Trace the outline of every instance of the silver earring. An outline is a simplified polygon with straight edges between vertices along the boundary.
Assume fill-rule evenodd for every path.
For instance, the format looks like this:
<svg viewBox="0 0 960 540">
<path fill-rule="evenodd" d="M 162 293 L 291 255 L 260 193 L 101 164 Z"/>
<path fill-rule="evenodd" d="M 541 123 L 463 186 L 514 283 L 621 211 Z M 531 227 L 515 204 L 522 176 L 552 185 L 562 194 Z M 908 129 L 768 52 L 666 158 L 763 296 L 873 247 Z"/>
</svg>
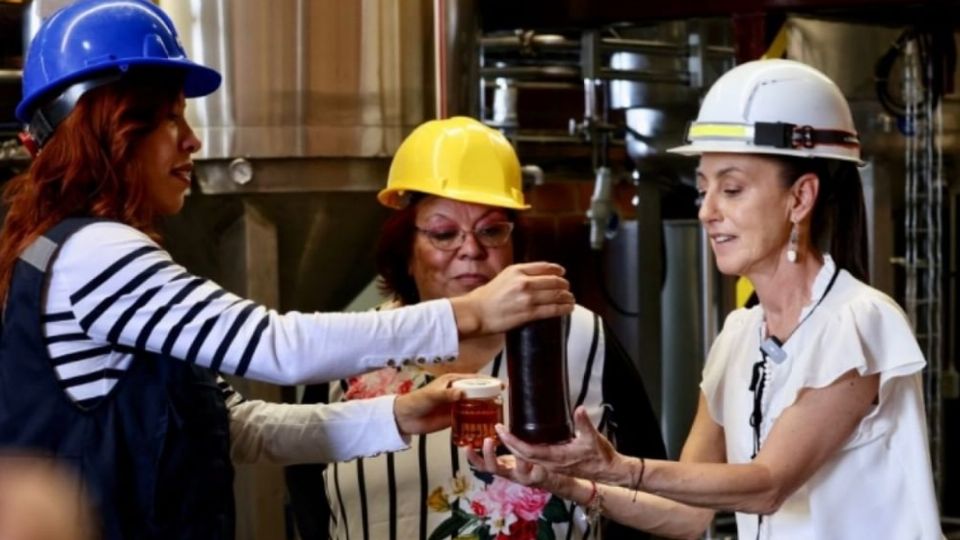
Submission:
<svg viewBox="0 0 960 540">
<path fill-rule="evenodd" d="M 789 246 L 787 252 L 787 257 L 788 261 L 792 263 L 796 263 L 798 259 L 798 253 L 797 249 L 798 245 L 798 228 L 796 223 L 794 223 L 790 234 L 789 241 Z"/>
</svg>

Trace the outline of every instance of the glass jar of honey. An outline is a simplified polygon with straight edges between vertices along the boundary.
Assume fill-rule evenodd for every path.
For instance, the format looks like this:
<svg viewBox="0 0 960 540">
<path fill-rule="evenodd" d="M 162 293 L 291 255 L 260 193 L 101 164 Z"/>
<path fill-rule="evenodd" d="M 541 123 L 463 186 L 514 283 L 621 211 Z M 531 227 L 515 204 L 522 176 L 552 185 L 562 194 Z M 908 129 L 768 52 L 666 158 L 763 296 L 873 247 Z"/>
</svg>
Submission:
<svg viewBox="0 0 960 540">
<path fill-rule="evenodd" d="M 478 450 L 482 449 L 483 439 L 489 437 L 495 439 L 499 445 L 495 430 L 495 424 L 503 422 L 503 402 L 501 397 L 502 385 L 499 380 L 491 378 L 473 378 L 454 381 L 451 387 L 462 390 L 464 397 L 454 404 L 452 411 L 452 430 L 451 435 L 452 445 L 470 447 Z"/>
<path fill-rule="evenodd" d="M 567 320 L 561 316 L 531 322 L 506 332 L 506 344 L 509 387 L 509 421 L 511 433 L 525 442 L 533 444 L 556 444 L 568 441 L 574 437 L 573 421 L 571 411 L 567 370 L 566 331 Z"/>
</svg>

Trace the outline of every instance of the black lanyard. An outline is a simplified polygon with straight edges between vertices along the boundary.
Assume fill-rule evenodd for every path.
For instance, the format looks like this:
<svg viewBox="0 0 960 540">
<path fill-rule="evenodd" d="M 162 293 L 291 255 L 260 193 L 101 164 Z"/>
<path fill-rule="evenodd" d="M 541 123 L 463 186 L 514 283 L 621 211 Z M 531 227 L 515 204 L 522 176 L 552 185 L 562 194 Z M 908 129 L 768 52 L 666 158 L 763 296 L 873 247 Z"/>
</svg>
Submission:
<svg viewBox="0 0 960 540">
<path fill-rule="evenodd" d="M 753 395 L 753 409 L 748 421 L 753 429 L 754 439 L 753 452 L 750 459 L 755 459 L 760 449 L 761 437 L 761 428 L 763 417 L 762 405 L 766 379 L 766 370 L 768 363 L 768 359 L 773 359 L 778 365 L 788 358 L 782 346 L 813 313 L 823 301 L 834 285 L 841 269 L 837 266 L 825 290 L 816 303 L 797 324 L 786 338 L 782 341 L 774 335 L 764 339 L 760 346 L 761 359 L 754 363 L 749 388 Z M 758 514 L 758 521 L 757 538 L 759 539 L 760 530 L 763 516 Z"/>
</svg>

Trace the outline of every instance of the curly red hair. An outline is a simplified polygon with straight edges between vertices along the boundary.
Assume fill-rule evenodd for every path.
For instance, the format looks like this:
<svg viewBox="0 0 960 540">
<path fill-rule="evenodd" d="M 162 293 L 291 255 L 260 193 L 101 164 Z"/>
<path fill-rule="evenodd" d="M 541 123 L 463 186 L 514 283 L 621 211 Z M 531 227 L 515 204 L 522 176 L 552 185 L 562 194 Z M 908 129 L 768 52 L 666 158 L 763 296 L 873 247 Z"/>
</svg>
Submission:
<svg viewBox="0 0 960 540">
<path fill-rule="evenodd" d="M 85 94 L 33 161 L 27 171 L 10 181 L 2 195 L 9 208 L 0 235 L 0 306 L 6 300 L 15 263 L 22 251 L 47 230 L 67 217 L 86 216 L 112 219 L 129 225 L 157 238 L 155 226 L 156 214 L 150 203 L 136 157 L 140 142 L 166 117 L 180 95 L 182 82 L 168 73 L 132 73 L 119 81 L 91 90 Z"/>
</svg>

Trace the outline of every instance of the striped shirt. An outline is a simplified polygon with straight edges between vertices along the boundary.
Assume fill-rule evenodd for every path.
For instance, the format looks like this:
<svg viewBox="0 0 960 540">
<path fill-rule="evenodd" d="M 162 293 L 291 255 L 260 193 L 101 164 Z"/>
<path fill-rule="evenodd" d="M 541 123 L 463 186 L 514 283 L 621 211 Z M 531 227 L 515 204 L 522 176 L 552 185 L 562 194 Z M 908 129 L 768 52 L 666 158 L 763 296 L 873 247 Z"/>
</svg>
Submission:
<svg viewBox="0 0 960 540">
<path fill-rule="evenodd" d="M 328 314 L 279 313 L 232 294 L 211 281 L 191 275 L 145 234 L 131 227 L 113 222 L 101 222 L 84 227 L 63 244 L 53 263 L 44 303 L 43 332 L 49 356 L 64 392 L 81 407 L 92 407 L 110 394 L 138 352 L 155 353 L 238 376 L 280 384 L 297 384 L 335 379 L 420 357 L 435 362 L 452 360 L 457 352 L 457 331 L 449 301 L 431 302 L 425 308 L 378 314 L 372 313 Z"/>
<path fill-rule="evenodd" d="M 505 480 L 475 473 L 469 466 L 464 450 L 450 445 L 450 429 L 413 438 L 410 451 L 386 454 L 328 466 L 325 471 L 326 495 L 330 508 L 330 537 L 337 540 L 425 540 L 436 537 L 497 538 L 497 532 L 510 530 L 510 537 L 571 539 L 598 538 L 596 531 L 589 531 L 583 511 L 571 502 Z M 585 405 L 591 419 L 614 441 L 621 430 L 630 430 L 648 446 L 642 449 L 620 444 L 620 451 L 635 456 L 638 450 L 654 449 L 644 455 L 664 456 L 659 431 L 636 370 L 622 370 L 622 360 L 632 367 L 628 358 L 614 357 L 598 316 L 578 305 L 568 327 L 568 371 L 571 406 Z M 332 385 L 329 402 L 366 398 L 385 393 L 400 393 L 426 383 L 428 377 L 414 366 L 397 370 L 386 369 Z M 477 372 L 507 381 L 507 370 L 503 351 Z M 609 392 L 611 387 L 604 377 L 619 379 L 621 412 L 616 416 Z M 638 538 L 647 536 L 633 530 L 611 538 Z M 510 407 L 505 393 L 505 411 Z"/>
</svg>

